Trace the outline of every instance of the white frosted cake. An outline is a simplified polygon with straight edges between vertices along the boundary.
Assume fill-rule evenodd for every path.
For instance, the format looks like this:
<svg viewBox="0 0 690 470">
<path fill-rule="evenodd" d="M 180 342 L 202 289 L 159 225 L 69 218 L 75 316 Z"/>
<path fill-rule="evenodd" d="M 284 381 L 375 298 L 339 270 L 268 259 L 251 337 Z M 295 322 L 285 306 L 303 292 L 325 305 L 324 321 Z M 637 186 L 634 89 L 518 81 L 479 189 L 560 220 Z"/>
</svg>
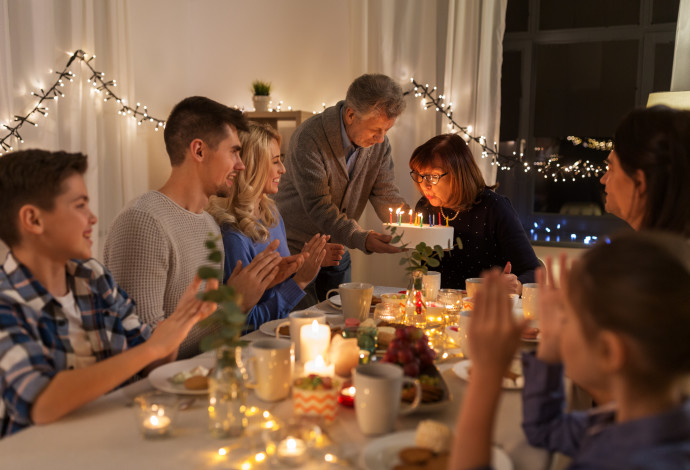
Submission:
<svg viewBox="0 0 690 470">
<path fill-rule="evenodd" d="M 453 246 L 454 228 L 450 226 L 433 225 L 435 226 L 425 225 L 422 227 L 408 223 L 394 224 L 384 223 L 384 228 L 387 234 L 391 232 L 385 227 L 396 227 L 395 235 L 402 235 L 401 244 L 407 244 L 408 249 L 416 247 L 419 243 L 423 242 L 432 247 L 439 245 L 445 249 L 448 249 Z"/>
</svg>

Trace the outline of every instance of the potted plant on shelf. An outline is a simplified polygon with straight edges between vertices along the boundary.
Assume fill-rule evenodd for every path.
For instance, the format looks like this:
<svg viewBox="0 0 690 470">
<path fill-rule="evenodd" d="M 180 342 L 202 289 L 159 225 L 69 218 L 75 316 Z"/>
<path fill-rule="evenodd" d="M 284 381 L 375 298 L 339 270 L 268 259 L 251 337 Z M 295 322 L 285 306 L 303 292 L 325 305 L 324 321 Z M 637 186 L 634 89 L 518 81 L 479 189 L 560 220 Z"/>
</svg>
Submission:
<svg viewBox="0 0 690 470">
<path fill-rule="evenodd" d="M 200 346 L 203 351 L 216 350 L 216 365 L 208 377 L 209 411 L 210 428 L 217 437 L 237 437 L 243 433 L 245 423 L 244 414 L 246 399 L 245 371 L 241 361 L 241 347 L 246 344 L 239 339 L 246 322 L 246 316 L 239 306 L 242 297 L 231 287 L 220 282 L 217 289 L 207 291 L 199 294 L 200 299 L 217 302 L 217 310 L 211 315 L 200 323 L 201 327 L 207 328 L 211 331 L 201 342 Z M 214 265 L 201 266 L 198 270 L 198 276 L 205 280 L 216 279 L 222 281 L 222 272 L 217 267 L 223 256 L 215 243 L 221 238 L 210 233 L 206 245 L 209 252 L 207 260 Z"/>
<path fill-rule="evenodd" d="M 254 80 L 252 83 L 251 89 L 253 93 L 253 101 L 254 107 L 256 111 L 267 111 L 270 99 L 271 83 L 260 80 Z"/>
</svg>

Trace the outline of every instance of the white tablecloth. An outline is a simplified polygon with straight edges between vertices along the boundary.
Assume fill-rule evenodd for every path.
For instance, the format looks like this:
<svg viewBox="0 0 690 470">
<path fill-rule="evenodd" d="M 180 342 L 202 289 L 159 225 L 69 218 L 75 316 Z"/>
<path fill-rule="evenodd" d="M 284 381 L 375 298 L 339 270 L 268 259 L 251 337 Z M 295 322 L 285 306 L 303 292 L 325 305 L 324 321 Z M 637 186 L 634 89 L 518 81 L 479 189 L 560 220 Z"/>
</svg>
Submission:
<svg viewBox="0 0 690 470">
<path fill-rule="evenodd" d="M 8 470 L 48 468 L 52 470 L 69 469 L 177 469 L 234 468 L 227 459 L 218 456 L 218 448 L 232 444 L 237 440 L 215 438 L 208 432 L 207 399 L 202 395 L 191 408 L 179 412 L 174 435 L 162 440 L 144 440 L 138 432 L 134 409 L 127 405 L 135 395 L 152 388 L 148 380 L 142 380 L 99 399 L 53 424 L 32 427 L 0 440 L 0 465 Z M 500 403 L 494 440 L 511 457 L 516 470 L 547 469 L 549 458 L 547 452 L 528 446 L 521 429 L 521 401 L 519 391 L 504 391 Z M 398 419 L 396 431 L 415 429 L 420 419 L 425 418 L 438 420 L 453 428 L 467 385 L 451 371 L 452 362 L 439 365 L 454 400 L 443 410 L 426 414 L 414 414 Z M 360 451 L 372 440 L 360 432 L 357 426 L 353 408 L 340 407 L 337 419 L 327 430 L 331 438 L 341 446 L 343 453 L 354 465 L 358 464 Z M 275 403 L 264 403 L 250 391 L 248 404 L 267 409 L 280 418 L 287 419 L 292 416 L 292 403 L 290 399 Z M 245 336 L 249 341 L 265 335 L 257 331 Z M 315 308 L 327 309 L 321 304 Z"/>
</svg>

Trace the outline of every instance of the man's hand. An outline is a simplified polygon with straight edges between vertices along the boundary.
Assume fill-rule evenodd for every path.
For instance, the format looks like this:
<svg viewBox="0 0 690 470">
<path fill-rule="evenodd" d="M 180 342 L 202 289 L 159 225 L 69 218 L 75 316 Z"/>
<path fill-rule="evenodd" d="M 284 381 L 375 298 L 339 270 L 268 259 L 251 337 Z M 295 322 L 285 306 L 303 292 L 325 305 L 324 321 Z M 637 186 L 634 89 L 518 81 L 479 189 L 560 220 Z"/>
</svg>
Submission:
<svg viewBox="0 0 690 470">
<path fill-rule="evenodd" d="M 302 253 L 294 255 L 286 257 L 282 257 L 278 266 L 278 272 L 268 288 L 271 288 L 283 282 L 300 269 L 304 263 L 308 255 Z"/>
<path fill-rule="evenodd" d="M 243 267 L 241 261 L 238 261 L 229 278 L 226 284 L 234 288 L 242 297 L 240 308 L 246 313 L 258 302 L 265 291 L 278 273 L 281 256 L 275 251 L 280 243 L 279 240 L 274 240 L 262 252 L 257 255 L 247 267 Z"/>
<path fill-rule="evenodd" d="M 324 258 L 321 264 L 322 267 L 333 266 L 337 266 L 342 258 L 345 252 L 345 248 L 343 244 L 330 243 L 326 243 L 325 247 L 326 253 Z M 327 240 L 330 240 L 330 235 L 327 235 Z"/>
<path fill-rule="evenodd" d="M 403 250 L 397 247 L 393 246 L 389 244 L 392 239 L 390 235 L 383 234 L 372 231 L 370 231 L 367 236 L 365 244 L 366 251 L 377 253 L 399 253 L 403 251 Z"/>
<path fill-rule="evenodd" d="M 293 279 L 303 290 L 317 275 L 323 262 L 326 252 L 326 242 L 329 237 L 326 235 L 315 234 L 310 241 L 306 243 L 302 252 L 307 257 L 304 265 L 298 270 Z"/>
</svg>

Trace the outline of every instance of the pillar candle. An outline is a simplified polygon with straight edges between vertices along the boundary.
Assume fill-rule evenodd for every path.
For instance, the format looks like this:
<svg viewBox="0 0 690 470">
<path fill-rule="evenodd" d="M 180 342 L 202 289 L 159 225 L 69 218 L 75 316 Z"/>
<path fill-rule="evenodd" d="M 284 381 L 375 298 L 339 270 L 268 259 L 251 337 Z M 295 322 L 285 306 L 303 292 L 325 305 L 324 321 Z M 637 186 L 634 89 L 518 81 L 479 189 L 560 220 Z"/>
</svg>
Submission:
<svg viewBox="0 0 690 470">
<path fill-rule="evenodd" d="M 330 342 L 330 327 L 327 325 L 319 324 L 315 319 L 312 324 L 302 325 L 300 332 L 300 359 L 305 363 L 315 359 L 318 355 L 325 356 Z"/>
</svg>

